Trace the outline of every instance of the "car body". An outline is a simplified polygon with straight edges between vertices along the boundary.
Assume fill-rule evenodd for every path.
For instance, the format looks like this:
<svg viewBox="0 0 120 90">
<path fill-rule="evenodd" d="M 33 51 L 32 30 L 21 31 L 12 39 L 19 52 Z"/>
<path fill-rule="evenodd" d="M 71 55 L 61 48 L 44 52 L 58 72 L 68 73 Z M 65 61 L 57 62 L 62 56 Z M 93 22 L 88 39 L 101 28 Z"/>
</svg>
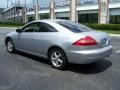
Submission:
<svg viewBox="0 0 120 90">
<path fill-rule="evenodd" d="M 13 52 L 13 46 L 14 48 L 14 49 L 34 55 L 42 57 L 51 60 L 53 57 L 54 61 L 56 62 L 52 62 L 53 67 L 57 68 L 58 69 L 62 69 L 66 64 L 67 63 L 86 64 L 91 63 L 95 61 L 100 60 L 103 58 L 110 56 L 112 53 L 112 47 L 110 43 L 110 39 L 109 35 L 103 32 L 101 32 L 95 31 L 81 24 L 76 23 L 78 22 L 74 22 L 67 20 L 37 20 L 39 21 L 34 21 L 27 24 L 13 32 L 8 34 L 5 39 L 5 45 L 6 45 L 9 52 Z M 64 60 L 65 59 L 65 63 L 61 66 L 56 64 L 62 63 Z M 58 52 L 59 53 L 63 54 L 57 56 Z M 61 62 L 59 62 L 55 61 L 57 59 Z M 65 58 L 63 58 L 61 57 L 64 56 Z M 56 53 L 54 52 L 56 49 Z M 60 57 L 62 60 L 60 61 Z M 52 52 L 50 55 L 51 50 Z"/>
</svg>

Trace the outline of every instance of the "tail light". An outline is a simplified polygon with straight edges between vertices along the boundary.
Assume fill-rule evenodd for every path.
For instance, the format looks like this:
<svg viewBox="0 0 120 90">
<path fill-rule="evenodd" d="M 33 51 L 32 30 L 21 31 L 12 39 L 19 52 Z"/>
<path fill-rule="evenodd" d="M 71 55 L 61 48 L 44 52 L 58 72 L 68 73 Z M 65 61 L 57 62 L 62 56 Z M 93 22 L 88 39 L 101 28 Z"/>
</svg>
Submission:
<svg viewBox="0 0 120 90">
<path fill-rule="evenodd" d="M 97 43 L 92 37 L 88 36 L 85 37 L 80 39 L 74 43 L 73 44 L 73 45 L 78 46 L 88 46 L 97 45 Z"/>
</svg>

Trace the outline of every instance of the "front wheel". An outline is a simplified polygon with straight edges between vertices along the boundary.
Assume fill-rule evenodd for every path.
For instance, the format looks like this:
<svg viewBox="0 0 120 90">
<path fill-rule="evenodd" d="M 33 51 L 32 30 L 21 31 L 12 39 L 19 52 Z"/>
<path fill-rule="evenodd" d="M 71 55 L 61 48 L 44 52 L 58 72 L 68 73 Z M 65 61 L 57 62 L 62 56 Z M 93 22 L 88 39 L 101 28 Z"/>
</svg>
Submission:
<svg viewBox="0 0 120 90">
<path fill-rule="evenodd" d="M 10 53 L 14 53 L 15 51 L 15 49 L 13 41 L 10 39 L 7 40 L 6 48 L 7 46 L 7 51 Z"/>
<path fill-rule="evenodd" d="M 55 48 L 51 50 L 49 54 L 49 59 L 51 63 L 51 64 L 55 69 L 59 69 L 60 70 L 65 68 L 67 64 L 68 63 L 67 58 L 65 54 L 61 49 Z"/>
</svg>

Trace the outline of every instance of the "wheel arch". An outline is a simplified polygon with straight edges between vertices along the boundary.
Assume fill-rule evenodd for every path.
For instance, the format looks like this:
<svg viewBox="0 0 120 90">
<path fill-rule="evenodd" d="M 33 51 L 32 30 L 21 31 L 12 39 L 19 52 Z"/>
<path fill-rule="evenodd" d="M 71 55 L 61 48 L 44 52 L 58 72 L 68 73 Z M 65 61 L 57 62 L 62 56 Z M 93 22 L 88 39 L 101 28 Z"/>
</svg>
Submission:
<svg viewBox="0 0 120 90">
<path fill-rule="evenodd" d="M 5 42 L 5 47 L 7 44 L 7 42 L 10 38 L 12 41 L 12 38 L 10 37 L 6 37 Z"/>
<path fill-rule="evenodd" d="M 66 68 L 66 66 L 69 62 L 66 54 L 64 50 L 65 49 L 60 48 L 62 47 L 56 46 L 51 46 L 48 50 L 47 55 L 48 53 L 48 59 L 50 62 L 53 68 L 54 67 L 56 69 L 62 70 Z M 60 49 L 60 51 L 62 51 L 64 55 L 64 60 L 61 66 L 60 67 L 54 66 L 53 62 L 52 61 L 50 56 L 49 55 L 49 54 L 52 49 L 56 49 L 54 48 Z"/>
<path fill-rule="evenodd" d="M 64 50 L 64 49 L 59 46 L 54 46 L 56 45 L 49 47 L 49 48 L 47 52 L 47 56 L 49 56 L 49 53 L 52 49 L 57 48 L 63 51 L 67 58 L 67 56 Z"/>
</svg>

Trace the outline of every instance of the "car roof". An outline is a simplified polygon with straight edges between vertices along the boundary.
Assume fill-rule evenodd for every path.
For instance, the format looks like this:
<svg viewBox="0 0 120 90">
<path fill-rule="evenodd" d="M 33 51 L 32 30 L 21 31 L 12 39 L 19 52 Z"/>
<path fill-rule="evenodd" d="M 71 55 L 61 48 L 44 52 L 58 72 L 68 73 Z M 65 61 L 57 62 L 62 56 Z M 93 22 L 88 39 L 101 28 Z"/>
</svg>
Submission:
<svg viewBox="0 0 120 90">
<path fill-rule="evenodd" d="M 45 21 L 49 22 L 53 22 L 64 21 L 69 21 L 71 20 L 59 19 L 52 19 L 54 20 L 48 19 L 45 19 L 41 20 L 36 20 L 32 22 L 47 22 Z"/>
</svg>

